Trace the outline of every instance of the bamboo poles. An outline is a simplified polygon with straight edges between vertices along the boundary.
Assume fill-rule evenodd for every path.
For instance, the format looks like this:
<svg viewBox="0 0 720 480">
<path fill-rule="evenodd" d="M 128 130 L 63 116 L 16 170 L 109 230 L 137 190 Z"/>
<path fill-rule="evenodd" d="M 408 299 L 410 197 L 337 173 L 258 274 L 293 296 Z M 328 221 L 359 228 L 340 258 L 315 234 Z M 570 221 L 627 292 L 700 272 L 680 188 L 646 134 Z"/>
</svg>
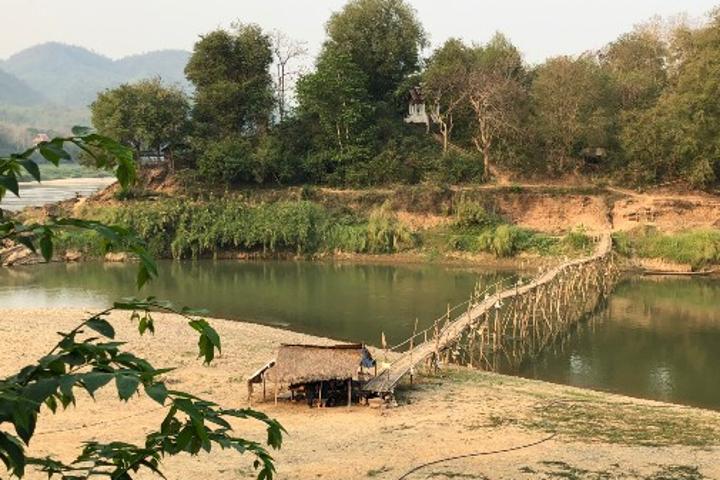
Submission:
<svg viewBox="0 0 720 480">
<path fill-rule="evenodd" d="M 498 299 L 490 311 L 475 319 L 470 318 L 474 301 L 469 302 L 467 313 L 469 326 L 453 346 L 446 345 L 445 361 L 453 360 L 464 365 L 494 371 L 503 365 L 517 370 L 524 361 L 535 357 L 551 346 L 556 344 L 562 349 L 572 331 L 606 299 L 619 275 L 611 254 L 583 264 L 572 264 L 561 270 L 549 281 L 528 289 L 520 289 L 521 283 L 516 284 L 513 294 L 502 297 L 496 292 Z M 437 352 L 439 339 L 436 327 L 433 340 Z M 444 321 L 447 327 L 450 312 Z"/>
</svg>

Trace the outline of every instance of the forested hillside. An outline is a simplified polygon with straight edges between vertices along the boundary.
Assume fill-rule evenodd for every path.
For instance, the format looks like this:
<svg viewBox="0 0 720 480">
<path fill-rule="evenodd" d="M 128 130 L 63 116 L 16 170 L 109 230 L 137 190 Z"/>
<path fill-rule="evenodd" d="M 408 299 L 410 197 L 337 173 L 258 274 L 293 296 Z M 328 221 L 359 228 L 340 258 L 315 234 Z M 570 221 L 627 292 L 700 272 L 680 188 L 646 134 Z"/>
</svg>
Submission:
<svg viewBox="0 0 720 480">
<path fill-rule="evenodd" d="M 162 51 L 127 57 L 116 61 L 81 47 L 55 43 L 47 43 L 29 48 L 10 57 L 0 65 L 0 69 L 12 74 L 54 103 L 71 107 L 87 107 L 101 90 L 112 87 L 124 82 L 158 76 L 170 83 L 177 82 L 186 85 L 182 73 L 189 54 L 183 51 Z"/>
<path fill-rule="evenodd" d="M 398 0 L 351 0 L 326 23 L 326 38 L 312 69 L 297 78 L 294 103 L 288 101 L 286 70 L 275 67 L 297 61 L 303 50 L 251 24 L 237 24 L 202 35 L 184 71 L 195 88 L 194 96 L 169 106 L 160 100 L 179 93 L 130 84 L 100 97 L 93 106 L 93 123 L 101 132 L 133 146 L 137 151 L 169 144 L 178 165 L 196 173 L 198 180 L 231 184 L 316 184 L 358 186 L 427 182 L 462 183 L 471 182 L 581 179 L 635 185 L 656 185 L 674 181 L 696 189 L 716 186 L 720 168 L 720 111 L 716 108 L 720 87 L 720 14 L 713 13 L 697 25 L 657 20 L 639 26 L 598 50 L 550 58 L 538 65 L 528 64 L 517 47 L 501 32 L 488 39 L 450 39 L 431 52 L 428 48 L 428 34 L 410 3 Z M 163 132 L 137 117 L 138 105 L 145 105 L 144 115 L 174 118 L 172 128 Z M 182 123 L 177 114 L 183 110 L 189 112 Z"/>
<path fill-rule="evenodd" d="M 36 91 L 31 88 L 28 84 L 22 81 L 13 75 L 0 70 L 0 104 L 4 105 L 25 106 L 31 106 L 40 104 L 46 101 L 44 97 Z"/>
<path fill-rule="evenodd" d="M 47 43 L 24 50 L 0 62 L 0 151 L 13 151 L 26 148 L 36 131 L 53 132 L 68 132 L 73 125 L 88 125 L 90 121 L 89 106 L 99 93 L 106 89 L 115 87 L 125 82 L 132 82 L 150 78 L 160 78 L 166 85 L 176 85 L 188 92 L 190 88 L 183 72 L 190 53 L 179 50 L 160 51 L 126 57 L 115 61 L 84 48 L 57 43 Z"/>
</svg>

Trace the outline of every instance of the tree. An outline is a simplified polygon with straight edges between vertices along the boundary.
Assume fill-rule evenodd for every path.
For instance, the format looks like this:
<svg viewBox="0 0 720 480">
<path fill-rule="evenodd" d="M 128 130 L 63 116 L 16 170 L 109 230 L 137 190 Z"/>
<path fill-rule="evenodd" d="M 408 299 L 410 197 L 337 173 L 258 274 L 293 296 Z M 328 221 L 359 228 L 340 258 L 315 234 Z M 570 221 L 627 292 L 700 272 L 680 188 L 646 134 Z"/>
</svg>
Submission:
<svg viewBox="0 0 720 480">
<path fill-rule="evenodd" d="M 190 107 L 187 96 L 178 87 L 164 86 L 159 78 L 146 80 L 131 84 L 123 84 L 118 87 L 101 92 L 91 106 L 92 122 L 99 133 L 133 148 L 137 157 L 142 150 L 160 152 L 165 146 L 170 148 L 183 142 L 188 132 L 189 123 L 188 116 Z"/>
<path fill-rule="evenodd" d="M 534 113 L 533 124 L 550 171 L 563 173 L 574 167 L 582 149 L 588 147 L 607 147 L 612 140 L 611 136 L 615 120 L 616 107 L 614 92 L 607 74 L 602 70 L 595 57 L 587 54 L 575 58 L 566 56 L 552 58 L 537 68 L 531 90 L 531 95 Z"/>
<path fill-rule="evenodd" d="M 354 64 L 362 71 L 369 81 L 368 87 L 371 97 L 377 101 L 384 101 L 391 97 L 404 78 L 418 69 L 420 64 L 420 51 L 426 44 L 425 32 L 414 11 L 404 0 L 351 0 L 341 11 L 333 14 L 326 27 L 328 38 L 326 45 L 334 50 L 347 54 Z"/>
<path fill-rule="evenodd" d="M 664 180 L 684 179 L 694 187 L 705 187 L 715 182 L 720 174 L 720 112 L 717 107 L 717 100 L 720 95 L 720 13 L 715 13 L 708 24 L 696 29 L 681 29 L 672 46 L 676 59 L 671 71 L 668 85 L 654 106 L 638 113 L 625 123 L 622 134 L 622 144 L 629 161 L 630 173 L 637 182 L 656 182 Z"/>
<path fill-rule="evenodd" d="M 447 153 L 450 139 L 455 123 L 456 112 L 462 112 L 467 104 L 468 89 L 466 88 L 468 79 L 473 62 L 473 51 L 457 39 L 450 39 L 432 54 L 422 75 L 422 86 L 432 121 L 439 125 L 443 141 L 443 153 Z"/>
<path fill-rule="evenodd" d="M 195 45 L 193 53 L 185 70 L 188 79 L 195 87 L 195 103 L 192 114 L 197 136 L 206 139 L 220 139 L 236 136 L 252 136 L 265 129 L 268 125 L 274 102 L 272 80 L 269 70 L 273 58 L 271 38 L 255 25 L 234 24 L 232 31 L 217 30 L 203 36 Z"/>
<path fill-rule="evenodd" d="M 367 88 L 368 79 L 362 70 L 354 63 L 349 55 L 343 51 L 327 46 L 318 59 L 315 72 L 304 76 L 298 82 L 297 91 L 301 112 L 317 117 L 327 137 L 334 138 L 335 147 L 342 152 L 351 144 L 356 141 L 364 128 L 372 111 Z"/>
<path fill-rule="evenodd" d="M 290 38 L 282 32 L 276 30 L 272 36 L 273 52 L 276 69 L 275 86 L 279 120 L 282 123 L 285 119 L 288 102 L 288 90 L 291 86 L 292 81 L 298 77 L 299 71 L 290 69 L 293 63 L 299 59 L 307 55 L 307 50 L 306 43 L 294 40 Z"/>
<path fill-rule="evenodd" d="M 191 330 L 196 331 L 200 356 L 209 364 L 221 349 L 221 338 L 207 321 L 187 310 L 177 311 L 168 304 L 153 298 L 126 300 L 81 321 L 77 327 L 66 333 L 59 333 L 60 341 L 42 358 L 13 375 L 0 380 L 0 460 L 11 475 L 22 479 L 28 467 L 41 471 L 50 478 L 57 477 L 66 480 L 104 476 L 119 480 L 131 480 L 137 471 L 144 470 L 162 477 L 160 461 L 165 457 L 185 453 L 196 454 L 216 447 L 254 454 L 259 479 L 271 479 L 275 471 L 273 460 L 266 448 L 259 443 L 236 436 L 227 420 L 233 418 L 258 420 L 266 426 L 268 445 L 277 449 L 281 445 L 283 429 L 278 423 L 259 412 L 249 409 L 225 409 L 216 404 L 181 391 L 169 389 L 161 377 L 170 370 L 156 367 L 125 348 L 123 343 L 115 341 L 115 331 L 108 317 L 112 310 L 127 311 L 141 333 L 154 332 L 153 311 L 171 311 L 185 316 Z M 122 401 L 143 393 L 168 411 L 158 430 L 149 433 L 141 446 L 118 441 L 105 443 L 88 440 L 77 460 L 67 464 L 49 457 L 41 458 L 27 457 L 25 448 L 33 438 L 41 410 L 55 413 L 58 408 L 68 409 L 81 399 L 75 393 L 84 389 L 93 399 L 95 392 L 113 383 Z M 31 156 L 38 154 L 57 166 L 62 159 L 71 159 L 65 145 L 73 145 L 91 155 L 101 151 L 104 155 L 94 157 L 98 167 L 108 167 L 107 157 L 112 157 L 116 176 L 123 189 L 128 188 L 135 178 L 135 162 L 131 150 L 106 137 L 75 127 L 71 136 L 43 142 L 21 153 L 0 158 L 0 201 L 7 191 L 19 196 L 18 176 L 23 169 L 40 182 L 40 169 Z M 0 209 L 0 241 L 13 241 L 39 251 L 48 262 L 53 256 L 54 237 L 62 230 L 82 229 L 97 232 L 107 248 L 126 249 L 139 258 L 138 288 L 157 275 L 157 269 L 144 244 L 136 235 L 123 227 L 69 218 L 52 218 L 45 223 L 23 223 L 8 217 Z"/>
<path fill-rule="evenodd" d="M 622 35 L 619 39 L 611 43 L 600 53 L 601 65 L 609 74 L 617 89 L 619 105 L 622 110 L 626 111 L 646 108 L 653 105 L 665 88 L 667 83 L 667 61 L 669 54 L 668 46 L 656 28 L 646 25 L 630 33 Z"/>
<path fill-rule="evenodd" d="M 483 159 L 485 181 L 497 173 L 492 159 L 493 149 L 501 143 L 508 140 L 511 134 L 518 133 L 527 94 L 523 82 L 524 69 L 521 56 L 515 47 L 502 34 L 496 34 L 494 38 L 484 46 L 477 46 L 473 52 L 473 64 L 468 74 L 465 87 L 467 97 L 474 114 L 474 127 L 473 142 Z"/>
</svg>

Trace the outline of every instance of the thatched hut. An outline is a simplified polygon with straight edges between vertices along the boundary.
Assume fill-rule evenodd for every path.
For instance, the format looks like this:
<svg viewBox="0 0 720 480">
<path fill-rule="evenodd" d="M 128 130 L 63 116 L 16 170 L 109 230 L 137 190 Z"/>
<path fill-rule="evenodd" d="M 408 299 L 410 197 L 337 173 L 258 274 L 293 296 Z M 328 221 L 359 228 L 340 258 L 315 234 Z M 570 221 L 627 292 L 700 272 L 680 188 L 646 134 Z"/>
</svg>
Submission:
<svg viewBox="0 0 720 480">
<path fill-rule="evenodd" d="M 288 387 L 292 398 L 304 396 L 310 404 L 328 405 L 337 404 L 341 397 L 351 403 L 354 391 L 359 393 L 362 384 L 374 375 L 375 362 L 367 348 L 361 344 L 346 344 L 326 346 L 314 345 L 282 344 L 275 359 L 248 378 L 249 393 L 252 394 L 252 383 L 263 383 L 264 392 L 266 379 L 273 382 L 276 402 L 280 387 Z"/>
</svg>

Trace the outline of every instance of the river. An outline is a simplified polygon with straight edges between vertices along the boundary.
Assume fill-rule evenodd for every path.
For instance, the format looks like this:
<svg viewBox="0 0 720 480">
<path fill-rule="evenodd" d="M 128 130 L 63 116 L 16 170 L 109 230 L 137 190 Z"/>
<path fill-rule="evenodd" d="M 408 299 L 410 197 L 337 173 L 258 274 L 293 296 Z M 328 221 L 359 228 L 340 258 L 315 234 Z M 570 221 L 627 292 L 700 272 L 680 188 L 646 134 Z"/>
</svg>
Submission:
<svg viewBox="0 0 720 480">
<path fill-rule="evenodd" d="M 161 275 L 144 294 L 171 300 L 178 306 L 207 307 L 213 316 L 254 322 L 337 339 L 379 345 L 382 332 L 390 345 L 409 337 L 417 317 L 420 329 L 432 324 L 433 319 L 443 314 L 447 305 L 465 301 L 476 284 L 491 285 L 503 280 L 511 284 L 518 276 L 509 271 L 491 271 L 436 265 L 374 265 L 349 263 L 272 261 L 266 262 L 201 261 L 195 262 L 160 262 Z M 720 410 L 720 280 L 706 279 L 637 277 L 622 281 L 603 309 L 579 327 L 571 337 L 513 373 L 531 378 Z M 120 298 L 137 294 L 133 290 L 135 265 L 91 263 L 53 264 L 0 270 L 0 305 L 6 308 L 79 307 L 101 308 Z"/>
<path fill-rule="evenodd" d="M 54 203 L 77 197 L 86 197 L 102 189 L 115 182 L 115 178 L 111 177 L 101 178 L 79 178 L 52 180 L 48 180 L 41 183 L 33 182 L 20 182 L 20 194 L 19 198 L 8 192 L 0 204 L 0 208 L 11 211 L 18 211 L 28 207 L 36 207 Z"/>
</svg>

